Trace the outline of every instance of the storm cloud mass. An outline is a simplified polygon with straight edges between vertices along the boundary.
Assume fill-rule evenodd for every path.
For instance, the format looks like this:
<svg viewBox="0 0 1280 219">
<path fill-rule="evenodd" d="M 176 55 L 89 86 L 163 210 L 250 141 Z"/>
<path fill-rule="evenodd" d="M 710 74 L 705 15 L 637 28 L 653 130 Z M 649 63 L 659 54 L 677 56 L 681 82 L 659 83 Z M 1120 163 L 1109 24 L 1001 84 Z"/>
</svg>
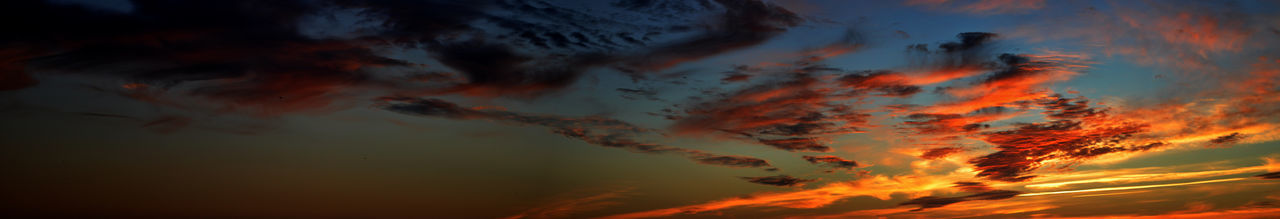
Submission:
<svg viewBox="0 0 1280 219">
<path fill-rule="evenodd" d="M 1 182 L 0 216 L 16 218 L 188 217 L 405 218 L 638 218 L 671 217 L 803 218 L 1099 218 L 1263 218 L 1280 216 L 1280 180 L 1280 37 L 1280 4 L 1271 1 L 945 0 L 870 1 L 758 0 L 284 0 L 280 1 L 62 0 L 0 1 L 0 96 Z"/>
</svg>

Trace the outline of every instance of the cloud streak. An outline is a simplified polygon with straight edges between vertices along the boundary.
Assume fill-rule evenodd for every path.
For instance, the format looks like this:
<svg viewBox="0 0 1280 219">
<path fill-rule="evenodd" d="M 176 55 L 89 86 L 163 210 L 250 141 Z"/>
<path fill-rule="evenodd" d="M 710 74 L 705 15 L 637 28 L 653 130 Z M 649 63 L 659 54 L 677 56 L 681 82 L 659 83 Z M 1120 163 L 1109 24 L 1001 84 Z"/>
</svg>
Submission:
<svg viewBox="0 0 1280 219">
<path fill-rule="evenodd" d="M 639 153 L 660 154 L 672 154 L 684 156 L 698 163 L 703 164 L 733 167 L 758 168 L 773 168 L 768 162 L 762 159 L 744 156 L 720 155 L 695 150 L 641 142 L 636 139 L 640 134 L 648 133 L 653 130 L 643 128 L 618 120 L 599 117 L 580 117 L 576 118 L 545 115 L 532 115 L 492 109 L 480 110 L 466 108 L 445 100 L 399 97 L 384 97 L 379 104 L 382 109 L 408 115 L 445 118 L 460 120 L 488 120 L 503 123 L 546 127 L 554 133 L 595 145 L 623 149 Z"/>
</svg>

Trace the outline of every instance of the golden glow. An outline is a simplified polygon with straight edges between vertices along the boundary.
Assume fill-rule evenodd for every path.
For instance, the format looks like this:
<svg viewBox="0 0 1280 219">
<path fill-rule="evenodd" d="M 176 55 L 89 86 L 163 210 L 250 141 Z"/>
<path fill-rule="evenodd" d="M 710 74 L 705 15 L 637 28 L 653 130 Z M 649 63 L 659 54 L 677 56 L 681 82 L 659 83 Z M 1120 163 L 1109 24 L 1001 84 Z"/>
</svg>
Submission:
<svg viewBox="0 0 1280 219">
<path fill-rule="evenodd" d="M 1079 190 L 1058 191 L 1052 192 L 1029 193 L 1018 195 L 1019 196 L 1037 196 L 1044 195 L 1063 194 L 1087 192 L 1111 191 L 1153 188 L 1189 185 L 1224 182 L 1243 180 L 1249 178 L 1230 178 L 1228 179 L 1223 179 L 1199 181 L 1182 183 L 1161 184 L 1153 185 L 1133 186 L 1100 188 Z"/>
</svg>

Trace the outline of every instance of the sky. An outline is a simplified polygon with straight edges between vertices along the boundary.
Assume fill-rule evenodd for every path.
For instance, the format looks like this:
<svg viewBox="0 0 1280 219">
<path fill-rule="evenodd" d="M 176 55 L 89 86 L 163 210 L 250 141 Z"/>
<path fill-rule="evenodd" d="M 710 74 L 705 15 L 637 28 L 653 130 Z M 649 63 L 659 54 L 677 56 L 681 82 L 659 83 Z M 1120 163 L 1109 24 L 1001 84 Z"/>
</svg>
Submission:
<svg viewBox="0 0 1280 219">
<path fill-rule="evenodd" d="M 0 132 L 0 216 L 30 218 L 838 218 L 1280 218 L 1280 1 L 935 0 L 875 1 L 768 0 L 508 0 L 449 1 L 345 0 L 219 1 L 113 0 L 21 0 L 0 2 Z"/>
</svg>

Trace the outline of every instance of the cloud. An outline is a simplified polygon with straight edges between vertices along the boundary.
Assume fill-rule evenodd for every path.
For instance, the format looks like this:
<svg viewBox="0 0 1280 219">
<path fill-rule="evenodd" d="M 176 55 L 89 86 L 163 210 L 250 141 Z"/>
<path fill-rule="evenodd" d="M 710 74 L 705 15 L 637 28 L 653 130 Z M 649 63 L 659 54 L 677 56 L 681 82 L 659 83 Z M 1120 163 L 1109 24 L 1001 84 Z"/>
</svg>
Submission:
<svg viewBox="0 0 1280 219">
<path fill-rule="evenodd" d="M 948 0 L 912 0 L 904 2 L 907 6 L 921 6 L 936 10 L 951 11 L 949 12 L 976 14 L 982 15 L 1005 14 L 1022 14 L 1029 13 L 1044 8 L 1045 4 L 1045 0 Z"/>
<path fill-rule="evenodd" d="M 814 164 L 818 164 L 830 167 L 836 169 L 850 169 L 858 167 L 857 162 L 850 160 L 845 159 L 835 156 L 825 155 L 827 156 L 807 156 L 801 156 L 807 162 Z"/>
<path fill-rule="evenodd" d="M 884 200 L 890 199 L 893 193 L 918 195 L 934 189 L 946 188 L 950 183 L 942 182 L 933 177 L 907 176 L 890 177 L 878 175 L 861 178 L 853 181 L 830 183 L 817 188 L 795 191 L 772 193 L 762 193 L 724 199 L 697 204 L 629 213 L 607 216 L 601 218 L 641 218 L 664 217 L 711 212 L 743 207 L 778 207 L 802 209 L 809 209 L 827 206 L 838 201 L 853 197 L 869 196 Z M 995 198 L 1002 197 L 1001 193 L 992 193 L 987 195 L 975 196 L 972 199 Z"/>
<path fill-rule="evenodd" d="M 994 180 L 1013 182 L 1025 181 L 1034 177 L 1026 174 L 1041 167 L 1044 162 L 1053 159 L 1077 160 L 1093 158 L 1101 155 L 1120 152 L 1144 151 L 1163 146 L 1168 143 L 1147 141 L 1131 140 L 1132 136 L 1145 132 L 1148 125 L 1111 116 L 1105 113 L 1105 109 L 1088 109 L 1087 101 L 1066 101 L 1060 94 L 1043 99 L 1035 103 L 1045 107 L 1045 114 L 1054 120 L 1046 122 L 1021 124 L 1012 129 L 983 133 L 983 141 L 995 145 L 999 151 L 969 160 L 979 172 L 978 176 Z"/>
<path fill-rule="evenodd" d="M 1214 144 L 1231 144 L 1239 141 L 1246 137 L 1237 132 L 1233 132 L 1233 133 L 1226 135 L 1220 136 L 1216 138 L 1209 140 L 1209 143 Z"/>
<path fill-rule="evenodd" d="M 804 51 L 793 64 L 774 65 L 769 68 L 740 65 L 735 67 L 730 75 L 737 75 L 749 72 L 771 76 L 767 79 L 726 93 L 706 93 L 709 98 L 699 98 L 696 102 L 679 106 L 682 110 L 668 110 L 666 117 L 675 121 L 671 128 L 675 133 L 683 135 L 697 135 L 711 133 L 725 133 L 788 151 L 807 151 L 822 152 L 831 151 L 830 147 L 825 145 L 826 136 L 861 132 L 861 126 L 865 126 L 870 115 L 853 108 L 854 104 L 847 102 L 865 91 L 840 92 L 838 85 L 825 80 L 826 75 L 838 73 L 842 70 L 821 65 L 821 60 L 852 51 L 862 47 L 861 39 L 855 31 L 849 31 L 841 40 L 818 49 Z"/>
<path fill-rule="evenodd" d="M 612 5 L 628 11 L 605 16 L 543 2 L 449 3 L 365 2 L 357 5 L 388 21 L 384 35 L 396 36 L 408 45 L 425 44 L 432 56 L 451 69 L 460 72 L 468 78 L 466 83 L 427 93 L 458 93 L 473 96 L 535 96 L 559 90 L 577 81 L 586 70 L 608 66 L 628 73 L 635 77 L 645 77 L 644 73 L 662 70 L 678 64 L 757 45 L 800 23 L 799 17 L 779 6 L 757 0 L 721 0 L 693 4 L 670 2 L 616 2 Z M 468 20 L 481 20 L 493 23 L 508 33 L 495 39 L 478 39 L 438 42 L 437 36 L 454 32 L 485 32 L 482 28 L 470 26 Z M 692 30 L 694 19 L 713 11 L 717 5 L 724 13 L 709 15 L 714 23 L 702 30 Z M 520 16 L 499 16 L 484 10 L 488 4 Z M 531 49 L 526 47 L 541 48 L 552 55 L 530 55 L 517 51 Z M 686 37 L 664 41 L 651 40 L 651 36 L 674 34 Z M 638 16 L 636 20 L 617 19 L 622 15 Z M 437 12 L 443 9 L 460 9 L 444 12 Z M 637 37 L 636 32 L 645 33 Z"/>
<path fill-rule="evenodd" d="M 697 163 L 733 167 L 760 168 L 765 168 L 770 171 L 776 171 L 777 169 L 772 167 L 766 160 L 745 156 L 723 155 L 716 155 L 698 152 L 690 152 L 690 158 L 696 161 Z"/>
<path fill-rule="evenodd" d="M 193 2 L 135 1 L 129 13 L 108 12 L 79 6 L 35 1 L 4 3 L 5 13 L 22 19 L 10 19 L 4 24 L 16 33 L 3 37 L 5 50 L 0 51 L 0 90 L 24 89 L 38 84 L 31 73 L 90 76 L 149 85 L 156 95 L 144 100 L 167 99 L 169 105 L 266 115 L 335 110 L 362 103 L 369 92 L 421 95 L 459 94 L 488 97 L 532 97 L 556 91 L 576 82 L 588 69 L 608 66 L 659 70 L 683 61 L 695 60 L 759 44 L 802 22 L 797 16 L 776 5 L 754 0 L 702 2 L 698 8 L 723 7 L 712 25 L 689 38 L 661 41 L 649 38 L 693 31 L 691 26 L 717 10 L 689 10 L 680 18 L 624 9 L 610 16 L 544 2 L 502 1 L 319 1 L 275 1 L 271 3 L 232 1 L 213 4 Z M 389 57 L 388 50 L 421 50 L 441 66 L 430 66 Z M 359 28 L 318 26 L 325 22 L 311 22 L 345 13 L 351 13 Z M 400 80 L 422 71 L 455 73 L 429 80 Z M 337 34 L 313 34 L 309 29 L 326 29 Z M 621 4 L 632 9 L 648 7 L 642 4 Z M 644 51 L 637 54 L 617 54 L 610 51 Z M 646 33 L 642 38 L 628 35 L 635 32 Z M 16 20 L 38 20 L 42 22 L 20 22 Z"/>
<path fill-rule="evenodd" d="M 31 73 L 55 73 L 102 77 L 136 83 L 144 83 L 185 95 L 221 102 L 229 108 L 241 107 L 254 109 L 261 114 L 302 111 L 331 105 L 348 88 L 355 87 L 369 80 L 366 69 L 383 67 L 405 67 L 410 63 L 379 55 L 367 42 L 356 40 L 313 39 L 296 31 L 298 22 L 319 11 L 319 6 L 293 1 L 267 2 L 233 1 L 210 4 L 194 2 L 137 1 L 131 13 L 118 13 L 94 10 L 75 5 L 50 4 L 42 1 L 5 3 L 6 14 L 40 22 L 5 23 L 15 32 L 2 39 L 18 51 L 1 54 L 6 61 L 4 77 L 16 79 L 4 87 L 11 89 L 26 87 L 33 83 L 27 75 Z"/>
<path fill-rule="evenodd" d="M 1255 176 L 1262 179 L 1280 179 L 1280 172 L 1269 172 L 1271 173 L 1260 174 Z"/>
<path fill-rule="evenodd" d="M 700 151 L 663 145 L 641 142 L 635 139 L 641 135 L 652 131 L 619 120 L 599 117 L 579 117 L 575 118 L 547 115 L 533 115 L 494 109 L 479 110 L 462 107 L 453 103 L 438 99 L 428 99 L 401 97 L 383 97 L 378 105 L 383 109 L 402 114 L 463 120 L 487 120 L 504 123 L 547 127 L 554 133 L 604 147 L 619 148 L 639 153 L 660 154 L 675 154 L 684 156 L 698 163 L 731 167 L 762 168 L 773 167 L 765 160 L 744 156 L 718 155 Z"/>
<path fill-rule="evenodd" d="M 1167 138 L 1167 142 L 1186 145 L 1193 144 L 1206 144 L 1210 146 L 1225 146 L 1236 144 L 1258 143 L 1280 139 L 1280 135 L 1273 131 L 1278 118 L 1274 116 L 1280 109 L 1276 103 L 1280 103 L 1280 98 L 1273 98 L 1278 92 L 1274 89 L 1280 70 L 1280 62 L 1270 58 L 1260 58 L 1251 65 L 1239 70 L 1248 74 L 1232 76 L 1229 80 L 1222 80 L 1221 88 L 1211 92 L 1202 92 L 1198 94 L 1188 94 L 1186 98 L 1163 99 L 1154 104 L 1132 104 L 1114 113 L 1120 116 L 1150 124 L 1152 135 Z"/>
<path fill-rule="evenodd" d="M 927 44 L 915 44 L 907 46 L 906 51 L 909 58 L 908 63 L 917 67 L 920 71 L 929 73 L 915 80 L 919 84 L 930 84 L 952 79 L 970 76 L 981 73 L 985 70 L 993 67 L 991 62 L 993 45 L 998 36 L 997 34 L 984 32 L 965 32 L 956 35 L 957 41 L 945 42 L 938 45 L 932 52 Z"/>
<path fill-rule="evenodd" d="M 750 182 L 754 183 L 767 185 L 787 187 L 798 186 L 805 184 L 803 183 L 817 181 L 813 179 L 802 179 L 793 177 L 786 175 L 777 175 L 775 176 L 749 177 L 739 177 Z"/>
<path fill-rule="evenodd" d="M 932 148 L 927 150 L 919 156 L 922 159 L 931 160 L 944 158 L 952 154 L 962 152 L 966 149 L 959 147 L 940 147 L 938 148 Z"/>
<path fill-rule="evenodd" d="M 786 138 L 784 139 L 759 139 L 758 141 L 762 144 L 771 146 L 780 149 L 788 151 L 806 151 L 823 152 L 830 151 L 831 148 L 820 143 L 814 138 Z"/>
<path fill-rule="evenodd" d="M 920 207 L 911 211 L 919 211 L 931 208 L 937 208 L 961 202 L 979 200 L 995 200 L 1012 198 L 1022 193 L 1022 192 L 1007 190 L 992 190 L 966 196 L 954 197 L 941 197 L 929 196 L 913 199 L 899 204 L 899 206 L 908 205 L 916 205 Z"/>
<path fill-rule="evenodd" d="M 983 192 L 987 191 L 994 190 L 993 188 L 985 184 L 980 182 L 975 182 L 963 181 L 961 182 L 955 182 L 953 187 L 960 189 L 961 191 L 972 192 Z"/>
<path fill-rule="evenodd" d="M 635 71 L 652 71 L 664 69 L 686 61 L 694 60 L 725 52 L 759 44 L 784 32 L 789 28 L 798 24 L 802 21 L 799 16 L 779 6 L 767 2 L 751 0 L 716 0 L 726 11 L 716 19 L 715 28 L 687 38 L 656 47 L 626 62 L 624 70 Z"/>
<path fill-rule="evenodd" d="M 517 53 L 516 49 L 506 45 L 476 40 L 435 46 L 433 58 L 452 69 L 464 73 L 468 83 L 444 89 L 439 93 L 459 93 L 475 96 L 537 95 L 545 92 L 559 90 L 575 82 L 586 70 L 613 62 L 616 58 L 601 54 L 583 54 L 562 58 L 539 58 Z"/>
<path fill-rule="evenodd" d="M 1092 8 L 1076 13 L 1048 17 L 1042 22 L 1033 22 L 1005 35 L 1029 40 L 1034 43 L 1059 40 L 1086 45 L 1096 45 L 1102 54 L 1123 58 L 1141 65 L 1152 66 L 1167 72 L 1156 75 L 1156 79 L 1173 85 L 1163 92 L 1174 94 L 1122 102 L 1112 114 L 1151 125 L 1148 135 L 1156 136 L 1176 145 L 1189 145 L 1226 146 L 1236 143 L 1254 143 L 1275 140 L 1279 135 L 1268 130 L 1274 130 L 1277 98 L 1273 99 L 1277 66 L 1274 58 L 1262 56 L 1280 42 L 1273 39 L 1274 14 L 1244 9 L 1249 6 L 1219 2 L 1119 2 L 1107 8 Z"/>
<path fill-rule="evenodd" d="M 635 100 L 639 98 L 636 96 L 643 97 L 648 100 L 660 100 L 656 97 L 657 91 L 646 89 L 637 89 L 621 88 L 617 88 L 614 90 L 624 93 L 623 98 Z"/>
<path fill-rule="evenodd" d="M 1215 78 L 1205 76 L 1218 74 L 1213 72 L 1229 66 L 1228 62 L 1219 62 L 1220 58 L 1226 58 L 1248 50 L 1248 43 L 1263 43 L 1273 45 L 1276 41 L 1269 40 L 1273 16 L 1266 12 L 1246 10 L 1242 5 L 1219 2 L 1119 2 L 1104 9 L 1091 7 L 1084 11 L 1056 16 L 1048 16 L 1042 22 L 1032 22 L 1010 32 L 1013 36 L 1030 39 L 1034 42 L 1053 40 L 1065 40 L 1095 45 L 1107 55 L 1120 55 L 1139 64 L 1158 66 L 1177 72 L 1195 72 L 1200 74 L 1179 75 L 1187 79 L 1210 80 Z"/>
<path fill-rule="evenodd" d="M 1048 95 L 1043 87 L 1048 84 L 1067 80 L 1078 74 L 1079 69 L 1085 68 L 1087 56 L 1071 54 L 1062 54 L 1055 52 L 1048 52 L 1039 55 L 1027 54 L 1002 54 L 997 57 L 999 61 L 995 70 L 971 86 L 954 88 L 945 90 L 946 94 L 959 98 L 958 101 L 945 102 L 933 105 L 926 111 L 932 113 L 955 114 L 962 114 L 985 108 L 1008 106 L 1016 106 L 1018 102 L 1034 100 Z"/>
<path fill-rule="evenodd" d="M 975 134 L 990 128 L 989 122 L 1006 119 L 1017 115 L 1006 108 L 997 106 L 975 110 L 975 111 L 965 114 L 918 113 L 909 114 L 902 118 L 905 119 L 898 128 L 917 135 L 925 135 L 941 137 L 959 136 Z"/>
<path fill-rule="evenodd" d="M 877 93 L 877 95 L 896 97 L 907 97 L 923 91 L 920 87 L 910 84 L 910 82 L 902 79 L 906 77 L 898 73 L 886 71 L 875 71 L 873 72 L 867 72 L 859 74 L 848 74 L 838 79 L 844 86 L 853 88 L 869 90 Z"/>
<path fill-rule="evenodd" d="M 675 133 L 686 135 L 703 134 L 711 132 L 724 132 L 758 141 L 763 144 L 790 151 L 829 151 L 830 147 L 819 144 L 819 137 L 823 135 L 843 134 L 860 132 L 859 126 L 863 126 L 870 115 L 859 112 L 846 103 L 839 103 L 847 97 L 831 96 L 821 82 L 812 76 L 795 75 L 781 81 L 768 81 L 733 92 L 724 95 L 720 98 L 684 106 L 683 114 L 670 116 L 676 120 L 672 128 Z"/>
</svg>

